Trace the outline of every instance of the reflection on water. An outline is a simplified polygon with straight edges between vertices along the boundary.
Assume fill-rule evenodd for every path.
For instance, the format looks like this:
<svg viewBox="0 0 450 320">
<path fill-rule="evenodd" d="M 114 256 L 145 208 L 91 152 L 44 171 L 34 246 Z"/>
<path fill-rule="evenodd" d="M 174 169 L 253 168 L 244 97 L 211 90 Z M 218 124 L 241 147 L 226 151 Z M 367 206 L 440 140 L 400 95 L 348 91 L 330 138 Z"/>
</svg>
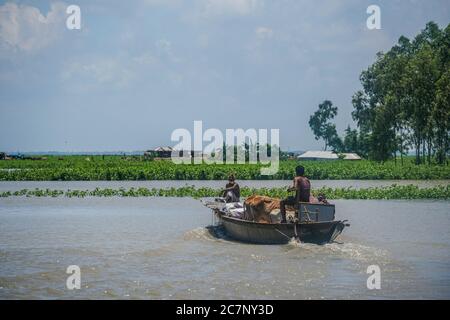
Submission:
<svg viewBox="0 0 450 320">
<path fill-rule="evenodd" d="M 31 298 L 146 299 L 223 299 L 284 298 L 288 299 L 407 298 L 450 298 L 450 215 L 450 201 L 336 201 L 338 219 L 350 219 L 351 226 L 333 243 L 321 246 L 294 242 L 286 245 L 252 245 L 233 241 L 216 229 L 205 228 L 211 223 L 211 213 L 197 201 L 189 198 L 91 198 L 77 199 L 55 198 L 0 198 L 0 298 L 13 299 Z M 80 290 L 66 290 L 66 266 L 79 264 L 82 274 Z M 366 289 L 367 267 L 372 264 L 380 265 L 382 275 L 382 290 Z"/>
</svg>

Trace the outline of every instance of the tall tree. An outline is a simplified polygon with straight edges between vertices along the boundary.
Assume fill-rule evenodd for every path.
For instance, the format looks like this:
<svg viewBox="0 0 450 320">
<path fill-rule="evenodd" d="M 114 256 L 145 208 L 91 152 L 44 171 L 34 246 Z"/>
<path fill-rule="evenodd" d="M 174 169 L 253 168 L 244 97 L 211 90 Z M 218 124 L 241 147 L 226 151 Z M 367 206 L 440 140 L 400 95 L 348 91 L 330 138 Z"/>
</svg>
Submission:
<svg viewBox="0 0 450 320">
<path fill-rule="evenodd" d="M 397 44 L 385 53 L 378 53 L 375 62 L 360 74 L 362 89 L 354 94 L 352 101 L 354 109 L 352 116 L 358 127 L 361 138 L 360 147 L 364 145 L 370 158 L 383 161 L 399 153 L 402 157 L 411 145 L 415 148 L 416 156 L 416 163 L 420 164 L 427 160 L 431 164 L 433 155 L 439 164 L 445 161 L 448 152 L 449 120 L 449 98 L 448 94 L 450 59 L 450 25 L 441 31 L 436 23 L 431 22 L 411 41 L 402 35 Z"/>
<path fill-rule="evenodd" d="M 434 133 L 433 120 L 431 111 L 435 101 L 436 91 L 436 83 L 439 78 L 439 72 L 435 53 L 430 43 L 424 40 L 426 37 L 419 33 L 414 42 L 415 52 L 410 58 L 407 65 L 403 79 L 404 85 L 410 97 L 409 101 L 409 122 L 413 132 L 413 141 L 416 151 L 416 162 L 420 163 L 425 161 L 427 150 L 428 152 L 428 162 L 431 163 L 431 152 Z M 419 154 L 422 152 L 422 160 Z M 422 33 L 427 33 L 425 29 Z"/>
<path fill-rule="evenodd" d="M 344 142 L 343 140 L 344 147 L 344 151 L 347 152 L 354 152 L 359 153 L 358 131 L 354 129 L 352 130 L 349 125 L 345 131 Z"/>
<path fill-rule="evenodd" d="M 437 90 L 436 91 L 436 99 L 434 107 L 432 111 L 432 117 L 435 122 L 436 133 L 435 137 L 436 147 L 436 159 L 438 163 L 443 164 L 446 160 L 446 156 L 450 149 L 450 78 L 450 63 L 445 72 L 436 83 Z"/>
<path fill-rule="evenodd" d="M 362 89 L 356 92 L 352 98 L 353 111 L 351 116 L 357 125 L 357 130 L 352 130 L 348 126 L 343 140 L 337 135 L 335 126 L 329 121 L 337 115 L 337 108 L 328 100 L 324 101 L 310 119 L 309 123 L 317 140 L 321 138 L 325 140 L 325 150 L 329 145 L 335 150 L 354 151 L 375 160 L 384 161 L 400 153 L 403 164 L 403 157 L 412 146 L 416 153 L 416 164 L 436 162 L 444 164 L 447 160 L 450 144 L 450 24 L 442 31 L 435 22 L 429 22 L 423 30 L 411 41 L 402 35 L 399 39 L 398 43 L 385 53 L 377 53 L 375 62 L 360 74 Z"/>
<path fill-rule="evenodd" d="M 324 150 L 327 150 L 327 147 L 337 143 L 336 142 L 338 137 L 335 125 L 330 122 L 337 114 L 337 107 L 333 105 L 331 101 L 327 100 L 318 105 L 318 110 L 310 117 L 309 124 L 315 136 L 315 140 L 324 139 Z"/>
</svg>

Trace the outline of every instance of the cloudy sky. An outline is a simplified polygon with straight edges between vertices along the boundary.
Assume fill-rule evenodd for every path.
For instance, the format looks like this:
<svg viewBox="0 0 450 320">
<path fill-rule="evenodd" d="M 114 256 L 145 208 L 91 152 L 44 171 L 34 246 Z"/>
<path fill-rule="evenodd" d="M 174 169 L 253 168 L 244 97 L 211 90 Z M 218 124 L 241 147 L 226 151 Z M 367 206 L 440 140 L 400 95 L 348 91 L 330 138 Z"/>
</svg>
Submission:
<svg viewBox="0 0 450 320">
<path fill-rule="evenodd" d="M 143 0 L 131 1 L 82 0 L 70 2 L 50 1 L 0 1 L 0 151 L 124 151 L 141 150 L 160 145 L 175 145 L 169 138 L 175 128 L 193 129 L 193 120 L 202 120 L 205 128 L 279 128 L 281 147 L 292 150 L 321 149 L 322 143 L 315 140 L 308 126 L 309 116 L 323 99 L 329 99 L 340 108 L 336 122 L 340 133 L 351 123 L 351 95 L 360 88 L 358 77 L 361 71 L 374 61 L 376 52 L 389 49 L 402 34 L 413 38 L 431 19 L 443 27 L 450 23 L 450 2 L 446 0 L 391 0 L 387 1 L 343 0 L 308 1 L 302 0 Z M 81 30 L 67 30 L 66 25 L 66 7 L 76 3 L 81 9 Z M 381 30 L 367 30 L 367 6 L 375 4 L 381 7 Z"/>
</svg>

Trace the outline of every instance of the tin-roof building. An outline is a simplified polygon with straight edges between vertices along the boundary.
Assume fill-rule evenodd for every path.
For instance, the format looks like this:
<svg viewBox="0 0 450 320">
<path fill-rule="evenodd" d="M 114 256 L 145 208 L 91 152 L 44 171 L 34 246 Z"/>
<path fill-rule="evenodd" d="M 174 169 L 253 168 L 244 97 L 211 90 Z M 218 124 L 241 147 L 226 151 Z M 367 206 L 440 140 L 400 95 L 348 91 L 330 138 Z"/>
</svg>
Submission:
<svg viewBox="0 0 450 320">
<path fill-rule="evenodd" d="M 307 151 L 297 157 L 300 160 L 338 160 L 339 158 L 337 154 L 332 151 Z"/>
<path fill-rule="evenodd" d="M 343 153 L 341 154 L 345 157 L 342 158 L 345 160 L 360 160 L 362 159 L 358 154 L 354 153 Z"/>
<path fill-rule="evenodd" d="M 358 154 L 354 153 L 340 153 L 338 154 L 332 151 L 307 151 L 296 157 L 300 160 L 336 160 L 340 159 L 347 160 L 361 160 L 361 158 Z"/>
<path fill-rule="evenodd" d="M 151 156 L 159 158 L 170 158 L 173 150 L 171 147 L 158 147 L 152 150 L 148 150 L 145 152 L 144 153 L 144 157 L 148 157 Z"/>
</svg>

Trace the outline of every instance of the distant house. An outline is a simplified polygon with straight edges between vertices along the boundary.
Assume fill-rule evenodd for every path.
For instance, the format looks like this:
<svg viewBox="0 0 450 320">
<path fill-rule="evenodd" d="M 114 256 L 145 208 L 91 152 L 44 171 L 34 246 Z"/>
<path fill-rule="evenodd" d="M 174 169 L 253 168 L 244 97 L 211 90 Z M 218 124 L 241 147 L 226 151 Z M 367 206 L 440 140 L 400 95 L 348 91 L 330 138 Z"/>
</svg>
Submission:
<svg viewBox="0 0 450 320">
<path fill-rule="evenodd" d="M 148 150 L 144 152 L 144 158 L 156 157 L 157 158 L 170 158 L 173 150 L 171 147 L 158 147 L 152 150 Z"/>
<path fill-rule="evenodd" d="M 297 159 L 302 160 L 338 160 L 339 158 L 337 154 L 332 151 L 307 151 L 297 157 Z"/>
<path fill-rule="evenodd" d="M 168 147 L 158 147 L 152 150 L 148 150 L 144 152 L 144 157 L 147 158 L 153 157 L 154 158 L 170 158 L 172 157 L 172 153 L 173 151 L 177 151 L 177 155 L 181 157 L 187 157 L 194 158 L 199 157 L 200 159 L 203 155 L 202 151 L 186 150 L 175 150 L 171 147 L 167 146 Z"/>
<path fill-rule="evenodd" d="M 357 154 L 355 153 L 341 153 L 341 156 L 342 154 L 344 160 L 359 160 L 363 159 Z"/>
</svg>

